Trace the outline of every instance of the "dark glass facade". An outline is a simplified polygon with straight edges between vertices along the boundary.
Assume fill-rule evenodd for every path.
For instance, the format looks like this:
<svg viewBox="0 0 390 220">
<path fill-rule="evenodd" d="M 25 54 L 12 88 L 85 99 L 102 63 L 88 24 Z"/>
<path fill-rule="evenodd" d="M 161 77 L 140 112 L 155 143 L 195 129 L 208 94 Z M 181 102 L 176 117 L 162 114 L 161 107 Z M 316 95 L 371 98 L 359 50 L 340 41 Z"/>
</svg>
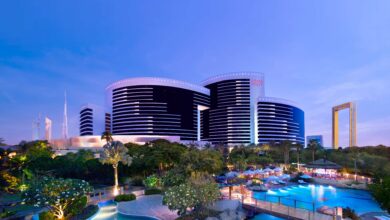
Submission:
<svg viewBox="0 0 390 220">
<path fill-rule="evenodd" d="M 79 128 L 80 132 L 80 136 L 91 135 L 93 135 L 93 109 L 91 108 L 85 108 L 80 111 L 80 123 Z"/>
<path fill-rule="evenodd" d="M 285 140 L 289 140 L 296 143 L 304 144 L 305 139 L 304 122 L 304 112 L 299 108 L 289 104 L 276 101 L 259 101 L 257 105 L 258 119 L 258 140 L 259 144 L 262 144 L 272 142 L 279 142 Z"/>
<path fill-rule="evenodd" d="M 202 140 L 210 141 L 214 144 L 221 143 L 231 145 L 249 144 L 251 141 L 251 120 L 250 113 L 251 115 L 250 98 L 250 79 L 228 79 L 217 82 L 204 86 L 210 90 L 210 108 L 202 113 L 202 120 L 203 124 L 202 135 Z"/>
<path fill-rule="evenodd" d="M 106 131 L 110 132 L 111 130 L 111 114 L 107 113 L 105 113 L 105 123 L 104 121 L 105 125 L 105 131 Z"/>
<path fill-rule="evenodd" d="M 205 94 L 188 89 L 161 85 L 137 85 L 125 86 L 125 85 L 112 89 L 112 111 L 111 120 L 112 118 L 111 128 L 113 135 L 143 135 L 180 136 L 181 140 L 191 140 L 196 141 L 198 133 L 198 105 L 209 106 L 209 96 Z"/>
</svg>

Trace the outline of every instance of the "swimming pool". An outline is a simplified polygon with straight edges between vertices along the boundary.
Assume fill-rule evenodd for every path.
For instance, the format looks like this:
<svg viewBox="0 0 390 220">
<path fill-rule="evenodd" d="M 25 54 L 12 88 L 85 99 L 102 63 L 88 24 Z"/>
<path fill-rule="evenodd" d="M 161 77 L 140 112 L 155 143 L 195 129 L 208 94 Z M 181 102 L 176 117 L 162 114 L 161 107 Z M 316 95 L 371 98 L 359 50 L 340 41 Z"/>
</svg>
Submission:
<svg viewBox="0 0 390 220">
<path fill-rule="evenodd" d="M 117 212 L 116 204 L 114 201 L 110 200 L 109 201 L 101 202 L 98 204 L 99 208 L 99 211 L 91 218 L 88 220 L 159 220 L 156 218 L 145 216 L 134 216 L 124 215 Z"/>
<path fill-rule="evenodd" d="M 254 218 L 251 218 L 251 220 L 284 220 L 284 218 L 277 217 L 269 214 L 263 213 L 259 213 L 261 214 L 257 214 Z"/>
<path fill-rule="evenodd" d="M 368 191 L 351 189 L 338 188 L 330 186 L 316 185 L 309 184 L 311 185 L 301 185 L 286 187 L 276 190 L 270 190 L 266 192 L 254 192 L 253 197 L 259 200 L 264 200 L 274 202 L 279 202 L 285 205 L 310 210 L 316 209 L 323 206 L 334 207 L 349 207 L 355 210 L 355 212 L 359 215 L 369 212 L 381 212 L 383 211 Z"/>
</svg>

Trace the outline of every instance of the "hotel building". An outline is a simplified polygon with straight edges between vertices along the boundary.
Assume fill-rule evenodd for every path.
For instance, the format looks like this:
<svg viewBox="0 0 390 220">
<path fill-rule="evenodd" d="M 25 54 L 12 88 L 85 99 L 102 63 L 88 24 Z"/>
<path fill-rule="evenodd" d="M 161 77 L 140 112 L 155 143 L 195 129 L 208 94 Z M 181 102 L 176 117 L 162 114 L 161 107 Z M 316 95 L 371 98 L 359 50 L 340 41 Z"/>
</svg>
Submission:
<svg viewBox="0 0 390 220">
<path fill-rule="evenodd" d="M 200 111 L 207 109 L 210 104 L 209 95 L 209 90 L 203 87 L 180 81 L 162 78 L 144 77 L 146 78 L 130 78 L 113 83 L 106 88 L 108 104 L 108 107 L 111 111 L 111 131 L 113 135 L 162 136 L 179 136 L 180 140 L 193 141 L 200 141 Z"/>
<path fill-rule="evenodd" d="M 258 142 L 259 144 L 263 144 L 271 142 L 280 142 L 284 140 L 289 140 L 294 143 L 298 143 L 304 145 L 304 138 L 305 134 L 304 127 L 304 112 L 294 103 L 288 100 L 278 98 L 266 97 L 260 97 L 257 104 Z"/>
<path fill-rule="evenodd" d="M 204 111 L 202 121 L 208 129 L 204 131 L 202 137 L 203 139 L 213 143 L 221 143 L 229 145 L 246 145 L 252 143 L 257 143 L 257 134 L 256 130 L 257 124 L 256 102 L 259 97 L 264 96 L 264 76 L 262 73 L 245 72 L 241 73 L 229 73 L 212 77 L 202 82 L 202 85 L 210 90 L 210 108 Z"/>
<path fill-rule="evenodd" d="M 304 144 L 304 112 L 293 102 L 284 99 L 265 97 L 264 74 L 254 72 L 239 72 L 219 75 L 210 78 L 197 85 L 170 79 L 151 77 L 130 78 L 114 82 L 106 88 L 106 102 L 105 111 L 93 105 L 83 106 L 80 112 L 80 135 L 83 139 L 77 139 L 78 143 L 88 143 L 88 136 L 93 136 L 96 143 L 90 145 L 97 146 L 101 144 L 99 137 L 103 131 L 111 131 L 115 139 L 127 142 L 131 141 L 140 143 L 161 138 L 172 141 L 195 142 L 209 142 L 213 144 L 222 144 L 230 146 L 240 145 L 259 144 L 289 140 L 296 143 Z"/>
</svg>

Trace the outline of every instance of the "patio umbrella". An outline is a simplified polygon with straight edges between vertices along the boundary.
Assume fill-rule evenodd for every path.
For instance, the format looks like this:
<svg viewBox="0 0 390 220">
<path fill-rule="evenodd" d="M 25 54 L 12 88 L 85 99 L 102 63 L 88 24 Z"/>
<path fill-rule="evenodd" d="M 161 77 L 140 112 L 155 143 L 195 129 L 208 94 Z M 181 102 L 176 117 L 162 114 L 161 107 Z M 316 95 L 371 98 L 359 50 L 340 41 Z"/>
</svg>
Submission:
<svg viewBox="0 0 390 220">
<path fill-rule="evenodd" d="M 262 171 L 266 172 L 270 172 L 273 171 L 273 170 L 267 167 L 267 168 Z"/>
<path fill-rule="evenodd" d="M 267 182 L 271 181 L 275 181 L 279 180 L 279 178 L 275 176 L 270 176 L 267 178 L 266 179 Z"/>
<path fill-rule="evenodd" d="M 273 169 L 274 172 L 278 172 L 282 171 L 282 169 L 278 167 L 277 167 Z"/>
<path fill-rule="evenodd" d="M 304 174 L 305 175 L 301 175 L 300 178 L 307 179 L 313 178 L 311 176 Z"/>
<path fill-rule="evenodd" d="M 289 179 L 290 177 L 290 175 L 288 174 L 285 174 L 281 175 L 281 178 L 284 179 Z"/>
<path fill-rule="evenodd" d="M 233 171 L 229 172 L 224 175 L 229 178 L 233 178 L 237 176 L 239 174 L 237 172 Z"/>
<path fill-rule="evenodd" d="M 243 174 L 246 175 L 254 175 L 254 171 L 248 170 L 246 172 L 245 170 Z"/>
<path fill-rule="evenodd" d="M 253 172 L 256 174 L 264 174 L 264 171 L 259 169 L 258 169 Z"/>
</svg>

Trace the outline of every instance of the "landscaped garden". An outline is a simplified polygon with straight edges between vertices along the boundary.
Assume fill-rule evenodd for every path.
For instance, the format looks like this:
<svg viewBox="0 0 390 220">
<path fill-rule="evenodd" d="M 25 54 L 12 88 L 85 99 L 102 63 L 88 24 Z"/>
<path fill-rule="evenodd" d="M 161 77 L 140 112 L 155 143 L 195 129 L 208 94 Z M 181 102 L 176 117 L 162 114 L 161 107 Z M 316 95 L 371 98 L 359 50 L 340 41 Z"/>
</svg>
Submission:
<svg viewBox="0 0 390 220">
<path fill-rule="evenodd" d="M 201 149 L 195 146 L 187 146 L 162 140 L 153 141 L 143 145 L 113 141 L 107 133 L 104 137 L 108 142 L 101 153 L 84 150 L 60 156 L 56 156 L 48 143 L 44 141 L 25 142 L 19 143 L 19 149 L 14 156 L 10 150 L 1 150 L 1 167 L 0 175 L 1 197 L 1 218 L 14 217 L 39 213 L 41 219 L 85 219 L 94 215 L 98 210 L 97 203 L 108 200 L 114 200 L 129 207 L 133 205 L 142 205 L 143 198 L 153 198 L 179 219 L 204 219 L 211 216 L 218 218 L 231 214 L 215 208 L 220 202 L 230 198 L 223 193 L 232 190 L 242 195 L 248 191 L 255 195 L 269 194 L 274 191 L 277 195 L 296 190 L 303 193 L 312 189 L 307 185 L 300 188 L 292 188 L 301 181 L 305 183 L 312 182 L 311 173 L 297 173 L 304 170 L 304 165 L 319 159 L 324 158 L 341 166 L 336 174 L 346 178 L 351 187 L 368 183 L 368 189 L 383 209 L 390 210 L 390 148 L 384 146 L 352 148 L 333 150 L 326 150 L 312 142 L 307 149 L 288 142 L 257 146 L 237 146 L 229 151 L 224 145 L 206 146 Z M 354 177 L 365 177 L 364 181 Z M 333 191 L 329 188 L 329 196 Z M 143 193 L 137 193 L 139 188 Z M 348 211 L 356 213 L 353 209 Z"/>
</svg>

